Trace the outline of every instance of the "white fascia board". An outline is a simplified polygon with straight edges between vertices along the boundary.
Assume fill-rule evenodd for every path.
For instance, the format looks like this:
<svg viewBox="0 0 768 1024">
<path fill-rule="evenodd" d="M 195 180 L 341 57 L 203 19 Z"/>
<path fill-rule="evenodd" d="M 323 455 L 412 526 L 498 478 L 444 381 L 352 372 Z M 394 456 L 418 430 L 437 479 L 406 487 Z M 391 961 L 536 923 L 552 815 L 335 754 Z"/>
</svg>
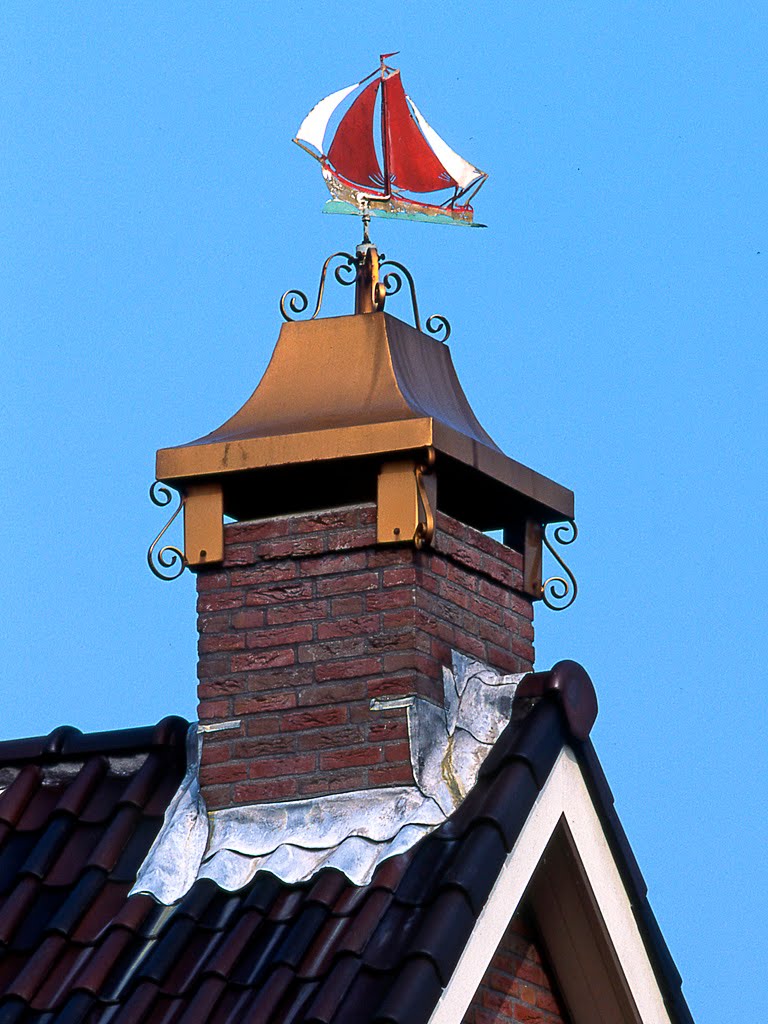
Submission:
<svg viewBox="0 0 768 1024">
<path fill-rule="evenodd" d="M 643 1024 L 671 1024 L 656 978 L 631 908 L 631 904 L 575 755 L 569 748 L 564 748 L 537 798 L 517 841 L 508 856 L 455 969 L 430 1019 L 430 1024 L 460 1024 L 557 825 L 565 819 Z"/>
</svg>

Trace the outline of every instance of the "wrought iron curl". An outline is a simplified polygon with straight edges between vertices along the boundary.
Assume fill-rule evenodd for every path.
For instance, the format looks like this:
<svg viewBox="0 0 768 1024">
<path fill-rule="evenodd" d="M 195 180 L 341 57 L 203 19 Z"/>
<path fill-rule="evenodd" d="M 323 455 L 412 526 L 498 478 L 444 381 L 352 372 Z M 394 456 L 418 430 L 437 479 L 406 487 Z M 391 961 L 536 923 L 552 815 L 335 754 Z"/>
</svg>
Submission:
<svg viewBox="0 0 768 1024">
<path fill-rule="evenodd" d="M 382 280 L 387 290 L 388 295 L 396 294 L 401 290 L 403 282 L 401 277 L 397 270 L 401 272 L 407 281 L 409 286 L 416 329 L 421 331 L 421 326 L 415 284 L 414 280 L 410 272 L 405 266 L 394 260 L 388 259 L 382 259 L 379 267 L 390 266 L 395 267 L 397 271 L 389 271 L 383 276 Z"/>
<path fill-rule="evenodd" d="M 328 256 L 322 267 L 316 303 L 313 313 L 305 319 L 312 320 L 316 318 L 322 305 L 327 271 L 331 261 L 338 257 L 343 257 L 346 262 L 335 268 L 334 275 L 337 281 L 343 285 L 350 285 L 354 283 L 357 271 L 357 265 L 355 256 L 345 251 L 340 251 Z M 307 310 L 309 302 L 307 296 L 301 291 L 297 289 L 292 289 L 285 292 L 280 300 L 280 312 L 286 322 L 294 322 L 297 317 L 289 314 L 301 314 Z M 352 271 L 352 280 L 344 280 L 340 273 Z M 286 311 L 286 305 L 290 312 Z"/>
<path fill-rule="evenodd" d="M 184 507 L 184 497 L 179 495 L 179 504 L 168 521 L 156 537 L 150 546 L 147 553 L 147 561 L 150 569 L 157 578 L 166 581 L 171 581 L 182 575 L 186 566 L 186 559 L 184 553 L 179 548 L 172 545 L 165 545 L 155 554 L 155 550 L 161 539 Z M 150 488 L 149 495 L 152 502 L 159 507 L 167 507 L 173 499 L 173 495 L 170 489 L 156 480 Z"/>
<path fill-rule="evenodd" d="M 573 573 L 547 536 L 546 529 L 542 533 L 543 543 L 562 568 L 566 576 L 550 576 L 543 584 L 541 590 L 541 597 L 547 607 L 555 611 L 563 611 L 574 603 L 578 593 L 578 584 Z M 557 543 L 564 546 L 572 544 L 578 538 L 578 528 L 572 519 L 558 525 L 553 531 L 554 539 Z"/>
<path fill-rule="evenodd" d="M 434 535 L 435 522 L 434 515 L 423 480 L 424 475 L 431 473 L 434 467 L 436 457 L 434 448 L 430 447 L 426 451 L 423 464 L 417 463 L 415 467 L 415 475 L 419 500 L 424 512 L 425 519 L 418 522 L 413 539 L 414 546 L 419 550 L 430 544 Z"/>
<path fill-rule="evenodd" d="M 435 339 L 442 343 L 446 343 L 451 335 L 451 326 L 447 318 L 438 314 L 433 314 L 426 321 L 426 328 L 429 333 L 437 335 L 441 331 L 445 331 L 444 335 Z"/>
<path fill-rule="evenodd" d="M 343 286 L 350 286 L 355 284 L 357 276 L 357 260 L 349 254 L 343 253 L 347 258 L 346 262 L 337 265 L 334 269 L 334 276 L 337 282 Z M 349 275 L 349 280 L 345 279 L 344 275 Z M 341 253 L 336 255 L 342 255 Z"/>
</svg>

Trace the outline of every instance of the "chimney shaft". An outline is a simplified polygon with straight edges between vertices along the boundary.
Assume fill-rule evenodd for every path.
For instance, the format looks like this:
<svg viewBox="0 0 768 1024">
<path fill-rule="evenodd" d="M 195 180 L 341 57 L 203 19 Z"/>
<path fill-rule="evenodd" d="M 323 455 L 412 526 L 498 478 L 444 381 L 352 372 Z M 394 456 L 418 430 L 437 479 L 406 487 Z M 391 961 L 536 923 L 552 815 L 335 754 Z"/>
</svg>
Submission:
<svg viewBox="0 0 768 1024">
<path fill-rule="evenodd" d="M 523 591 L 522 554 L 438 511 L 432 544 L 420 550 L 408 543 L 382 546 L 376 542 L 376 506 L 363 504 L 317 513 L 294 514 L 225 526 L 223 565 L 198 571 L 199 717 L 205 731 L 200 778 L 203 794 L 210 809 L 413 782 L 407 731 L 407 696 L 417 694 L 443 706 L 442 670 L 454 649 L 506 673 L 530 671 L 533 663 L 532 601 Z M 390 706 L 372 710 L 371 702 Z"/>
</svg>

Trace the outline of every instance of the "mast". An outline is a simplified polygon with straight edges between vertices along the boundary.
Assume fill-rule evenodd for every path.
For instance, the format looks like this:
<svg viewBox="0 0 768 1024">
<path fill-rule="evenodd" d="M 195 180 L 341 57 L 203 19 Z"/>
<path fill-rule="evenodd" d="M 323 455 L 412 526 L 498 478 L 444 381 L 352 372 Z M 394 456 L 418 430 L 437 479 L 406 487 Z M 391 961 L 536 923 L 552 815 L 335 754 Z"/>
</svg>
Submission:
<svg viewBox="0 0 768 1024">
<path fill-rule="evenodd" d="M 385 62 L 386 58 L 396 55 L 399 51 L 380 55 L 380 72 L 382 85 L 381 92 L 381 127 L 382 145 L 384 168 L 384 198 L 389 198 L 391 195 L 391 183 L 390 160 L 387 125 L 387 103 L 386 90 L 384 86 L 385 72 L 387 68 Z"/>
</svg>

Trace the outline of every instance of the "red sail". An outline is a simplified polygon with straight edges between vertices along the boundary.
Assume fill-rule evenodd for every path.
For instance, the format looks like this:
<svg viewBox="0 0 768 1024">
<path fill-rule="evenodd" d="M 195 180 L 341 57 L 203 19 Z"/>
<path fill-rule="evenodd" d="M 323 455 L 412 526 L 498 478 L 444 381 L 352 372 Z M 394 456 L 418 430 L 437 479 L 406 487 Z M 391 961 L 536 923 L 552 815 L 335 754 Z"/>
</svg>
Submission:
<svg viewBox="0 0 768 1024">
<path fill-rule="evenodd" d="M 389 174 L 394 188 L 420 193 L 436 191 L 457 185 L 454 179 L 450 176 L 427 143 L 409 108 L 398 71 L 385 78 L 383 84 L 385 108 L 385 126 Z"/>
<path fill-rule="evenodd" d="M 340 123 L 328 153 L 328 158 L 341 175 L 350 181 L 369 189 L 373 182 L 381 186 L 383 178 L 374 146 L 373 126 L 374 108 L 380 79 L 376 78 L 360 94 L 354 101 Z"/>
</svg>

